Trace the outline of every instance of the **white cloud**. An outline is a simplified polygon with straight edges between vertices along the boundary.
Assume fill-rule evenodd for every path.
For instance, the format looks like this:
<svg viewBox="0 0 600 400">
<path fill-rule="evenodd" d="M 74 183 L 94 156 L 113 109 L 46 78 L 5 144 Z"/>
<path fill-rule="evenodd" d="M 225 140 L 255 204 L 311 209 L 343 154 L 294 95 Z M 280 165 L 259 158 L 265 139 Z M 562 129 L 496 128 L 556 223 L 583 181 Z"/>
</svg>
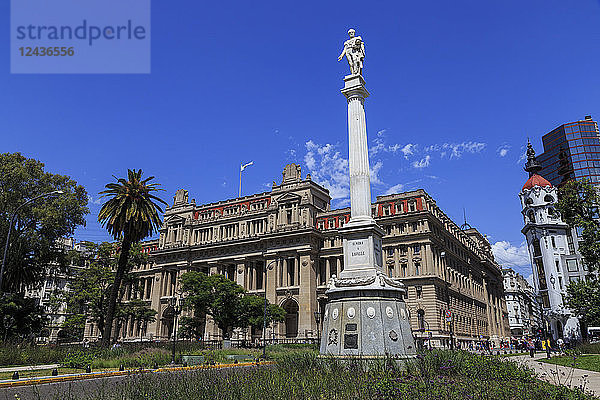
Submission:
<svg viewBox="0 0 600 400">
<path fill-rule="evenodd" d="M 505 157 L 508 153 L 511 147 L 511 146 L 507 144 L 504 144 L 498 148 L 497 151 L 498 155 L 501 157 Z"/>
<path fill-rule="evenodd" d="M 491 245 L 494 256 L 497 262 L 507 267 L 514 268 L 519 272 L 528 271 L 528 273 L 531 271 L 529 255 L 527 245 L 525 241 L 521 242 L 519 246 L 515 246 L 508 241 L 498 241 Z"/>
<path fill-rule="evenodd" d="M 335 204 L 334 208 L 342 208 L 349 207 L 351 203 L 349 196 L 348 198 L 340 199 L 339 198 L 336 202 L 335 200 Z"/>
<path fill-rule="evenodd" d="M 385 191 L 384 195 L 387 195 L 399 193 L 403 192 L 404 188 L 404 184 L 399 183 L 391 187 Z"/>
<path fill-rule="evenodd" d="M 94 204 L 99 205 L 103 203 L 103 199 L 104 198 L 100 197 L 94 200 L 92 196 L 88 194 L 88 203 L 90 203 Z"/>
<path fill-rule="evenodd" d="M 517 161 L 517 164 L 521 164 L 526 162 L 527 160 L 527 155 L 526 150 L 520 149 L 522 150 L 522 154 L 521 155 Z"/>
<path fill-rule="evenodd" d="M 406 145 L 400 150 L 403 153 L 405 158 L 408 158 L 409 155 L 414 155 L 417 149 L 417 145 L 415 144 L 410 143 Z"/>
<path fill-rule="evenodd" d="M 305 143 L 307 152 L 304 157 L 304 161 L 310 172 L 313 180 L 329 189 L 332 200 L 349 198 L 349 179 L 348 160 L 342 157 L 340 152 L 334 149 L 335 146 L 330 144 L 320 145 L 310 140 Z"/>
<path fill-rule="evenodd" d="M 482 152 L 486 148 L 487 144 L 482 142 L 478 142 L 468 141 L 469 142 L 455 143 L 451 143 L 437 144 L 431 145 L 425 148 L 425 152 L 439 152 L 441 157 L 443 158 L 449 154 L 449 159 L 456 158 L 460 158 L 465 153 L 469 153 L 474 154 Z"/>
<path fill-rule="evenodd" d="M 373 157 L 375 155 L 380 152 L 385 151 L 386 151 L 386 147 L 383 140 L 379 138 L 374 139 L 375 145 L 370 147 L 369 150 L 369 156 Z"/>
<path fill-rule="evenodd" d="M 381 184 L 383 183 L 380 179 L 378 174 L 383 166 L 383 162 L 381 161 L 377 161 L 376 164 L 371 167 L 370 168 L 370 180 L 371 184 Z"/>
<path fill-rule="evenodd" d="M 326 144 L 322 145 L 309 140 L 305 144 L 307 152 L 304 157 L 304 161 L 310 172 L 312 179 L 329 190 L 332 198 L 337 206 L 340 207 L 348 205 L 350 193 L 349 186 L 349 166 L 348 159 L 342 157 L 341 153 L 338 149 L 339 145 Z M 375 164 L 370 166 L 370 178 L 371 184 L 384 184 L 380 176 L 383 165 L 383 161 L 379 160 Z"/>
<path fill-rule="evenodd" d="M 399 144 L 395 144 L 388 147 L 389 151 L 395 154 L 400 148 L 402 146 Z"/>
<path fill-rule="evenodd" d="M 378 131 L 377 134 L 378 137 L 383 137 L 385 134 L 387 130 L 385 129 Z"/>
<path fill-rule="evenodd" d="M 373 141 L 374 145 L 369 148 L 369 155 L 372 157 L 379 153 L 385 152 L 395 154 L 400 150 L 408 160 L 409 155 L 415 154 L 418 145 L 410 143 L 405 145 L 398 144 L 398 143 L 390 145 L 386 144 L 384 137 L 385 130 L 378 132 L 377 137 Z"/>
<path fill-rule="evenodd" d="M 425 157 L 418 161 L 414 161 L 412 164 L 413 167 L 418 169 L 422 169 L 428 167 L 430 164 L 430 159 L 431 159 L 430 155 L 426 155 Z"/>
</svg>

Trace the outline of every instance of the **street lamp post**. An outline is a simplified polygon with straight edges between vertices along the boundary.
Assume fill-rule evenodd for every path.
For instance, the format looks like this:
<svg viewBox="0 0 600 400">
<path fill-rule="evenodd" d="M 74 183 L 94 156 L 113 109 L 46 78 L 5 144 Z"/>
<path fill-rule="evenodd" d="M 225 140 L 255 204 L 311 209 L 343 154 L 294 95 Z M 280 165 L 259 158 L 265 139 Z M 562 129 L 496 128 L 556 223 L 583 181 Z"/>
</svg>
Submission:
<svg viewBox="0 0 600 400">
<path fill-rule="evenodd" d="M 175 364 L 176 349 L 177 335 L 177 320 L 178 316 L 181 312 L 181 306 L 183 302 L 182 298 L 177 299 L 175 296 L 170 299 L 171 306 L 173 310 L 173 330 L 172 353 L 172 357 L 171 364 Z"/>
<path fill-rule="evenodd" d="M 440 256 L 443 262 L 443 268 L 445 288 L 447 305 L 447 308 L 450 312 L 450 293 L 449 288 L 451 284 L 448 280 L 447 268 L 446 251 L 441 251 Z M 454 339 L 453 324 L 453 320 L 451 316 L 448 326 L 449 330 L 450 348 L 452 351 L 454 348 Z"/>
<path fill-rule="evenodd" d="M 8 248 L 12 226 L 17 216 L 19 210 L 25 206 L 33 202 L 38 199 L 49 196 L 61 194 L 65 193 L 61 190 L 56 190 L 51 192 L 50 192 L 39 195 L 30 199 L 18 207 L 13 213 L 10 219 L 8 231 L 6 239 L 2 263 L 0 270 L 0 291 L 2 291 L 3 277 L 5 266 Z"/>
<path fill-rule="evenodd" d="M 314 311 L 314 315 L 317 326 L 317 339 L 318 343 L 317 343 L 320 347 L 320 319 L 321 315 L 320 311 Z"/>
<path fill-rule="evenodd" d="M 424 318 L 420 321 L 427 325 L 428 337 L 428 349 L 431 350 L 432 348 L 431 342 L 432 336 L 432 334 L 429 323 Z M 422 327 L 424 328 L 419 329 L 422 333 L 422 329 L 424 330 L 426 328 Z"/>
<path fill-rule="evenodd" d="M 264 290 L 264 305 L 263 328 L 263 353 L 262 358 L 266 360 L 266 336 L 267 306 L 268 302 L 267 297 L 267 271 L 274 268 L 273 264 L 280 262 L 280 258 L 275 258 L 277 259 L 273 260 L 266 265 L 264 271 L 264 278 L 263 282 Z"/>
</svg>

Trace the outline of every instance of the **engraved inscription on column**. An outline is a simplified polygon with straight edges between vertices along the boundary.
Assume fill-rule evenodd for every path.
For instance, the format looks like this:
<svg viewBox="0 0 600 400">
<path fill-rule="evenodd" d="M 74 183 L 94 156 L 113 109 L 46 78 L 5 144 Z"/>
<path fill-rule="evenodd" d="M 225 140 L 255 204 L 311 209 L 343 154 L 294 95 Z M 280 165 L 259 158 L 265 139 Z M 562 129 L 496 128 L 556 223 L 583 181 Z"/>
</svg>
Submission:
<svg viewBox="0 0 600 400">
<path fill-rule="evenodd" d="M 367 243 L 368 243 L 367 239 L 355 239 L 351 240 L 348 240 L 349 260 L 351 265 L 364 264 L 368 263 L 368 256 Z"/>
</svg>

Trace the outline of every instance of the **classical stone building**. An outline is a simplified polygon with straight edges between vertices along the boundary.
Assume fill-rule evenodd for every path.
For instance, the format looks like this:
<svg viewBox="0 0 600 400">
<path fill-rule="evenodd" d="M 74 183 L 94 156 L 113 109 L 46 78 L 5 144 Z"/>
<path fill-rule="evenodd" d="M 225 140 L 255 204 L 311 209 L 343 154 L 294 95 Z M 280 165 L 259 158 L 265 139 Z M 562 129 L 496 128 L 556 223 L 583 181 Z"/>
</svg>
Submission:
<svg viewBox="0 0 600 400">
<path fill-rule="evenodd" d="M 386 233 L 383 239 L 384 262 L 389 276 L 401 278 L 407 287 L 408 297 L 406 301 L 411 314 L 411 322 L 416 338 L 426 345 L 430 340 L 433 347 L 449 347 L 452 336 L 456 343 L 466 344 L 482 339 L 491 339 L 495 342 L 509 335 L 506 308 L 503 296 L 501 267 L 494 261 L 490 244 L 475 228 L 461 229 L 442 211 L 425 191 L 421 190 L 378 197 L 372 208 L 373 216 Z M 320 213 L 317 217 L 317 226 L 324 234 L 324 245 L 320 252 L 319 297 L 325 290 L 325 277 L 335 273 L 341 253 L 341 238 L 336 230 L 349 220 L 350 208 Z M 449 309 L 451 318 L 445 317 Z"/>
<path fill-rule="evenodd" d="M 504 290 L 507 307 L 511 336 L 518 339 L 536 334 L 537 329 L 542 328 L 544 324 L 542 317 L 541 307 L 538 303 L 534 288 L 530 285 L 522 275 L 509 268 L 503 269 L 504 283 Z"/>
<path fill-rule="evenodd" d="M 134 323 L 124 324 L 120 334 L 126 339 L 140 338 L 167 339 L 171 335 L 173 321 L 171 304 L 182 295 L 178 290 L 179 276 L 186 271 L 195 270 L 211 274 L 223 274 L 241 285 L 251 293 L 266 295 L 269 301 L 283 307 L 287 312 L 286 320 L 267 330 L 267 338 L 317 338 L 319 328 L 317 318 L 323 309 L 328 280 L 343 271 L 342 238 L 337 230 L 349 220 L 349 209 L 331 210 L 329 191 L 312 180 L 309 174 L 302 180 L 300 166 L 291 163 L 284 168 L 281 184 L 273 182 L 272 191 L 198 206 L 185 190 L 178 190 L 171 207 L 166 208 L 159 240 L 144 245 L 151 256 L 151 263 L 133 272 L 138 280 L 126 299 L 137 296 L 146 300 L 158 313 L 156 322 L 140 328 Z M 501 269 L 494 260 L 489 243 L 476 229 L 462 230 L 444 214 L 424 189 L 400 194 L 378 197 L 373 209 L 374 218 L 386 232 L 383 242 L 386 270 L 391 276 L 403 278 L 408 288 L 407 304 L 411 312 L 413 329 L 430 331 L 433 346 L 447 346 L 451 336 L 462 342 L 491 338 L 502 338 L 509 335 L 506 308 L 503 298 Z M 207 320 L 205 339 L 220 339 L 220 331 Z M 236 335 L 259 337 L 262 332 L 243 332 Z M 416 332 L 415 336 L 427 338 L 430 332 Z M 451 323 L 446 323 L 446 310 L 451 310 Z M 98 333 L 91 327 L 85 331 L 92 337 Z"/>
<path fill-rule="evenodd" d="M 37 304 L 43 308 L 47 318 L 44 334 L 36 339 L 39 343 L 55 343 L 60 340 L 66 340 L 62 334 L 62 325 L 65 321 L 67 316 L 67 305 L 64 299 L 71 292 L 70 283 L 78 271 L 88 266 L 84 264 L 79 265 L 71 264 L 64 268 L 60 268 L 57 262 L 51 262 L 45 269 L 45 273 L 43 281 L 38 285 L 26 289 L 25 296 L 35 299 Z M 56 249 L 66 252 L 71 251 L 75 251 L 81 254 L 85 254 L 87 250 L 86 246 L 86 242 L 77 242 L 72 238 L 61 238 L 55 244 Z"/>
</svg>

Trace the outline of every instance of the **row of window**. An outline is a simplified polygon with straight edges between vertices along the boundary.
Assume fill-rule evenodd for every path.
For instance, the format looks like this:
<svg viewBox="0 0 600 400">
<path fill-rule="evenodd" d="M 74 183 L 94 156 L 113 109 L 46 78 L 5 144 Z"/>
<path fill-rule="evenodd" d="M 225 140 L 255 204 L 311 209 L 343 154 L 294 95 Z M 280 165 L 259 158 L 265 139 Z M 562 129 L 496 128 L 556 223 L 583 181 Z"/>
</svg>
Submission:
<svg viewBox="0 0 600 400">
<path fill-rule="evenodd" d="M 412 212 L 417 211 L 417 207 L 416 200 L 408 200 L 406 208 L 403 201 L 398 201 L 393 203 L 389 203 L 381 205 L 382 216 L 388 216 L 392 215 L 392 211 L 395 214 L 406 212 Z M 373 207 L 373 218 L 377 217 L 377 207 Z"/>
<path fill-rule="evenodd" d="M 222 216 L 232 216 L 240 214 L 246 211 L 258 211 L 263 210 L 267 208 L 269 204 L 268 198 L 263 200 L 255 201 L 249 204 L 249 207 L 245 204 L 239 204 L 228 206 L 223 207 Z M 202 220 L 206 220 L 214 218 L 217 218 L 221 216 L 221 211 L 217 209 L 208 210 L 202 211 L 198 213 L 198 219 Z"/>
</svg>

